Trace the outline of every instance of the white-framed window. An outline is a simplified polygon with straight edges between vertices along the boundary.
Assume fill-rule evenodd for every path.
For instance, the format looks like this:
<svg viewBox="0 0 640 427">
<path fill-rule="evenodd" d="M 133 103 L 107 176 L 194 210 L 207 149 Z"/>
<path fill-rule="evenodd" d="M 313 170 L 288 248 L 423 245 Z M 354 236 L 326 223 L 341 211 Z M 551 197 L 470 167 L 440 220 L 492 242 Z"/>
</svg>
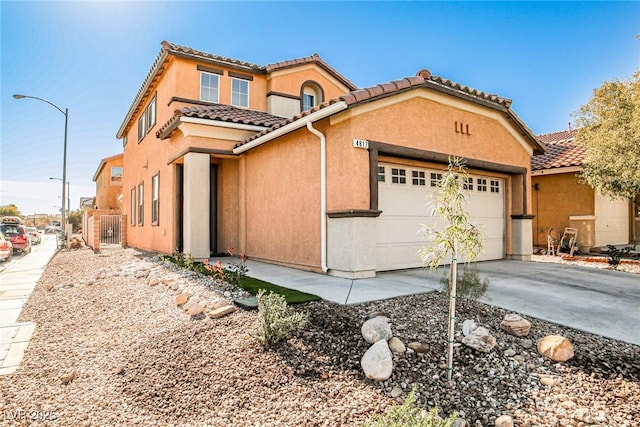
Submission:
<svg viewBox="0 0 640 427">
<path fill-rule="evenodd" d="M 152 224 L 157 225 L 159 221 L 159 173 L 152 177 L 152 201 L 151 199 L 152 204 L 151 208 Z"/>
<path fill-rule="evenodd" d="M 487 180 L 484 178 L 478 178 L 477 181 L 477 191 L 482 192 L 486 192 L 487 190 Z"/>
<path fill-rule="evenodd" d="M 393 168 L 392 167 L 391 172 L 392 183 L 399 184 L 406 184 L 406 171 L 405 169 L 397 168 Z"/>
<path fill-rule="evenodd" d="M 138 120 L 138 137 L 139 143 L 149 131 L 156 123 L 156 95 L 155 94 L 149 103 L 142 112 Z"/>
<path fill-rule="evenodd" d="M 377 181 L 380 182 L 385 182 L 386 180 L 385 167 L 383 166 L 378 166 L 378 170 Z"/>
<path fill-rule="evenodd" d="M 136 187 L 131 188 L 130 197 L 131 197 L 130 204 L 130 224 L 135 227 L 136 221 Z"/>
<path fill-rule="evenodd" d="M 430 186 L 433 187 L 437 187 L 442 179 L 442 173 L 432 173 L 434 172 L 430 173 Z"/>
<path fill-rule="evenodd" d="M 110 184 L 113 186 L 122 186 L 123 172 L 123 167 L 119 166 L 112 166 L 110 172 Z"/>
<path fill-rule="evenodd" d="M 464 179 L 463 188 L 465 190 L 473 191 L 474 185 L 474 180 L 472 177 L 468 177 Z"/>
<path fill-rule="evenodd" d="M 312 94 L 304 93 L 303 96 L 302 100 L 303 104 L 302 110 L 305 111 L 310 109 L 316 105 L 315 98 L 316 100 L 316 96 Z"/>
<path fill-rule="evenodd" d="M 249 81 L 247 80 L 236 78 L 231 78 L 231 104 L 238 107 L 249 108 Z"/>
<path fill-rule="evenodd" d="M 490 192 L 493 193 L 500 193 L 500 182 L 496 180 L 491 180 L 490 183 Z"/>
<path fill-rule="evenodd" d="M 146 114 L 143 113 L 139 118 L 138 121 L 138 140 L 140 141 L 146 134 Z"/>
<path fill-rule="evenodd" d="M 154 96 L 150 102 L 146 109 L 147 121 L 147 131 L 151 129 L 156 123 L 156 96 Z"/>
<path fill-rule="evenodd" d="M 217 74 L 201 71 L 200 82 L 200 100 L 205 101 L 217 103 L 219 102 L 219 86 L 220 80 Z"/>
<path fill-rule="evenodd" d="M 143 196 L 144 192 L 144 183 L 140 183 L 138 186 L 138 223 L 139 225 L 143 225 L 144 213 L 144 203 L 143 205 L 144 200 Z"/>
<path fill-rule="evenodd" d="M 412 184 L 418 186 L 424 186 L 426 185 L 425 172 L 423 171 L 414 171 L 416 170 L 412 171 Z"/>
</svg>

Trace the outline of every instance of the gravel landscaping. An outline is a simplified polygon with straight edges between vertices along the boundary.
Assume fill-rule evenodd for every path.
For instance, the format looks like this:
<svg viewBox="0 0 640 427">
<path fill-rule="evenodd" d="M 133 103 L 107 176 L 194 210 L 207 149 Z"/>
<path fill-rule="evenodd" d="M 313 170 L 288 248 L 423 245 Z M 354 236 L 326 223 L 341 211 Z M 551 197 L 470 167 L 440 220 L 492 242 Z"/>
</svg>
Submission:
<svg viewBox="0 0 640 427">
<path fill-rule="evenodd" d="M 531 333 L 521 338 L 502 331 L 500 324 L 507 311 L 475 302 L 458 302 L 458 333 L 461 340 L 461 322 L 467 318 L 488 329 L 498 342 L 490 353 L 481 353 L 456 342 L 453 386 L 447 384 L 445 351 L 447 300 L 443 294 L 431 293 L 351 306 L 316 301 L 294 307 L 309 314 L 309 325 L 272 350 L 264 351 L 249 334 L 257 313 L 238 310 L 218 319 L 208 315 L 224 299 L 247 296 L 245 292 L 163 262 L 159 257 L 132 249 L 119 249 L 97 254 L 85 248 L 60 252 L 53 258 L 23 310 L 19 322 L 34 321 L 37 326 L 22 363 L 15 374 L 0 377 L 0 413 L 4 414 L 2 425 L 39 425 L 319 426 L 360 425 L 375 414 L 384 413 L 415 388 L 419 404 L 427 409 L 437 406 L 446 414 L 456 411 L 471 425 L 493 426 L 498 415 L 509 415 L 517 426 L 588 425 L 640 426 L 640 347 L 578 331 L 531 318 Z M 365 378 L 359 361 L 370 345 L 361 337 L 360 326 L 375 313 L 388 316 L 394 335 L 404 343 L 421 342 L 425 352 L 394 353 L 394 371 L 387 381 L 375 382 Z M 570 339 L 576 356 L 564 364 L 541 358 L 536 349 L 536 340 L 553 333 Z M 205 311 L 192 317 L 176 304 L 176 296 L 187 292 Z"/>
</svg>

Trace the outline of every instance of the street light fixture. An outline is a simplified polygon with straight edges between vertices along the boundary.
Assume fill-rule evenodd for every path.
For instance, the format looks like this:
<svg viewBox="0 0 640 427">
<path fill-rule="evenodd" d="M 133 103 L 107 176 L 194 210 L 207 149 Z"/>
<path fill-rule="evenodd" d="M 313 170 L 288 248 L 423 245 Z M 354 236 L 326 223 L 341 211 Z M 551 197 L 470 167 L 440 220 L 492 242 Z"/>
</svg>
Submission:
<svg viewBox="0 0 640 427">
<path fill-rule="evenodd" d="M 70 207 L 70 182 L 68 181 L 66 182 L 67 190 L 67 206 L 66 210 L 69 212 L 71 210 Z M 53 177 L 49 177 L 50 180 L 57 180 L 62 181 L 62 179 L 61 178 Z"/>
<path fill-rule="evenodd" d="M 67 199 L 65 183 L 67 183 L 66 179 L 67 145 L 68 123 L 68 107 L 64 111 L 56 105 L 49 101 L 45 99 L 33 96 L 24 95 L 20 94 L 15 94 L 12 96 L 16 99 L 20 99 L 27 98 L 38 100 L 46 103 L 57 109 L 59 111 L 65 116 L 64 141 L 63 152 L 63 157 L 62 186 L 62 198 L 61 219 L 61 224 L 63 229 L 66 233 L 66 213 L 64 205 L 64 200 Z"/>
</svg>

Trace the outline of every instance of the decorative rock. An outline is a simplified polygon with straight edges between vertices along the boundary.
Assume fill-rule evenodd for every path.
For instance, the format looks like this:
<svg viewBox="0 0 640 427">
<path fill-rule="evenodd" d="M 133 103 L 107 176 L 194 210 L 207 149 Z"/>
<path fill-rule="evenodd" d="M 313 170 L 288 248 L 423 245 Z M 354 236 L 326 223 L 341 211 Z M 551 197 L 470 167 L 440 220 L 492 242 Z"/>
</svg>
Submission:
<svg viewBox="0 0 640 427">
<path fill-rule="evenodd" d="M 395 353 L 403 353 L 406 351 L 406 347 L 402 341 L 398 338 L 396 337 L 392 337 L 388 342 L 389 347 L 392 352 Z"/>
<path fill-rule="evenodd" d="M 537 341 L 537 351 L 543 356 L 557 362 L 564 362 L 570 359 L 574 356 L 574 352 L 572 344 L 564 337 L 557 335 L 549 335 Z"/>
<path fill-rule="evenodd" d="M 531 327 L 531 323 L 517 314 L 513 313 L 510 313 L 505 315 L 505 316 L 501 323 L 502 329 L 511 334 L 520 337 L 526 336 L 529 334 Z"/>
<path fill-rule="evenodd" d="M 419 342 L 411 342 L 406 346 L 410 349 L 416 352 L 417 353 L 425 353 L 428 351 L 428 347 L 424 344 Z"/>
<path fill-rule="evenodd" d="M 513 419 L 510 416 L 506 415 L 500 415 L 495 421 L 495 426 L 498 427 L 513 427 L 514 425 Z"/>
<path fill-rule="evenodd" d="M 149 274 L 149 270 L 137 270 L 134 274 L 135 278 L 146 278 Z"/>
<path fill-rule="evenodd" d="M 546 376 L 544 376 L 540 378 L 540 383 L 546 386 L 551 386 L 551 387 L 555 386 L 556 382 L 554 378 L 552 377 Z"/>
<path fill-rule="evenodd" d="M 163 285 L 167 286 L 175 281 L 175 279 L 162 279 L 162 281 L 161 281 Z"/>
<path fill-rule="evenodd" d="M 229 304 L 229 303 L 226 299 L 222 298 L 218 298 L 208 303 L 209 307 L 215 310 L 216 309 L 230 305 Z"/>
<path fill-rule="evenodd" d="M 574 420 L 583 422 L 589 424 L 591 424 L 593 421 L 590 410 L 587 408 L 577 408 L 573 413 L 571 417 Z"/>
<path fill-rule="evenodd" d="M 189 301 L 188 301 L 182 306 L 183 311 L 188 312 L 189 308 L 190 307 L 195 304 L 197 304 L 197 303 Z"/>
<path fill-rule="evenodd" d="M 476 327 L 470 335 L 466 336 L 462 339 L 462 343 L 476 350 L 484 352 L 489 352 L 494 348 L 496 344 L 496 340 L 489 332 L 486 328 L 482 327 Z"/>
<path fill-rule="evenodd" d="M 386 380 L 391 376 L 393 367 L 393 361 L 391 352 L 385 339 L 381 339 L 375 343 L 366 351 L 361 360 L 361 365 L 367 378 L 378 381 L 382 381 Z"/>
<path fill-rule="evenodd" d="M 478 326 L 476 324 L 473 320 L 465 320 L 462 325 L 462 330 L 465 337 L 470 335 Z"/>
<path fill-rule="evenodd" d="M 157 286 L 159 284 L 159 280 L 157 278 L 153 277 L 149 278 L 148 278 L 147 282 L 149 286 Z"/>
<path fill-rule="evenodd" d="M 512 357 L 516 354 L 515 350 L 511 349 L 508 349 L 504 352 L 504 356 L 507 357 Z"/>
<path fill-rule="evenodd" d="M 396 398 L 402 395 L 403 392 L 401 388 L 397 386 L 391 390 L 390 395 L 392 398 Z"/>
<path fill-rule="evenodd" d="M 183 293 L 184 294 L 180 294 L 175 297 L 175 304 L 179 306 L 185 304 L 188 300 L 188 295 Z"/>
<path fill-rule="evenodd" d="M 387 321 L 380 317 L 376 317 L 368 320 L 362 325 L 361 331 L 362 335 L 367 342 L 371 344 L 375 343 L 380 340 L 384 340 L 385 342 L 391 338 L 392 338 L 392 333 L 390 325 Z"/>
<path fill-rule="evenodd" d="M 529 339 L 524 339 L 520 341 L 520 345 L 525 349 L 529 349 L 533 347 L 533 341 Z"/>
<path fill-rule="evenodd" d="M 71 382 L 77 377 L 78 373 L 74 370 L 72 371 L 67 373 L 60 376 L 60 381 L 61 379 L 62 383 L 66 385 L 67 384 Z"/>
<path fill-rule="evenodd" d="M 195 302 L 191 304 L 190 303 L 188 309 L 186 310 L 188 315 L 193 316 L 198 315 L 202 313 L 204 311 L 204 307 L 203 307 L 198 303 Z"/>
<path fill-rule="evenodd" d="M 453 422 L 452 427 L 468 427 L 469 425 L 465 419 L 462 418 L 458 418 Z"/>
<path fill-rule="evenodd" d="M 516 362 L 520 363 L 524 363 L 525 359 L 525 357 L 521 355 L 515 355 L 513 358 Z"/>
<path fill-rule="evenodd" d="M 208 316 L 213 319 L 220 318 L 228 315 L 236 311 L 236 307 L 232 305 L 225 305 L 227 306 L 220 307 L 215 309 L 208 313 Z"/>
<path fill-rule="evenodd" d="M 96 279 L 102 279 L 106 278 L 106 272 L 104 271 L 99 271 L 96 275 Z"/>
</svg>

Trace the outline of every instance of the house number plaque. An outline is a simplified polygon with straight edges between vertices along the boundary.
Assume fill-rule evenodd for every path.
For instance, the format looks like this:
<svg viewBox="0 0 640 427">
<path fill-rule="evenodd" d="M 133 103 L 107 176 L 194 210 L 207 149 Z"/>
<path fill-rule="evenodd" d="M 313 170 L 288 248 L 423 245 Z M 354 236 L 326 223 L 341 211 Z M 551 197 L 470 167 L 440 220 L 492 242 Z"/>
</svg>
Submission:
<svg viewBox="0 0 640 427">
<path fill-rule="evenodd" d="M 369 142 L 368 140 L 358 139 L 354 139 L 353 142 L 353 146 L 356 148 L 368 149 L 369 147 Z"/>
</svg>

